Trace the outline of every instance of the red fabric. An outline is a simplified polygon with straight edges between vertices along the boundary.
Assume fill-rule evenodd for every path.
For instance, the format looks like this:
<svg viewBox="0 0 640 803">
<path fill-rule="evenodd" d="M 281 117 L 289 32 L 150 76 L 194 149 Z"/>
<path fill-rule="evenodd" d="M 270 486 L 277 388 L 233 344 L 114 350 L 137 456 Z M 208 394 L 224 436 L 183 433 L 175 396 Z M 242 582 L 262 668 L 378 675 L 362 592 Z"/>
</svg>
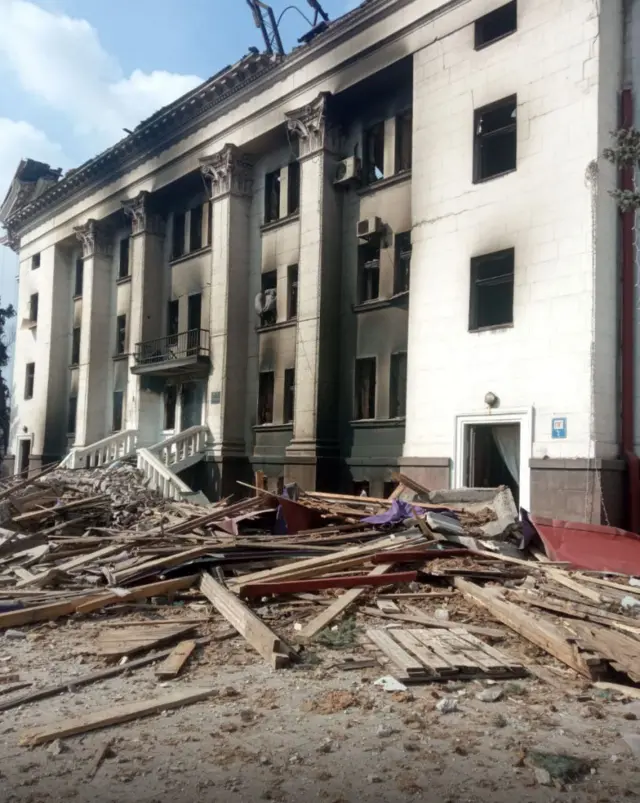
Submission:
<svg viewBox="0 0 640 803">
<path fill-rule="evenodd" d="M 640 536 L 622 529 L 592 524 L 549 519 L 531 516 L 531 520 L 543 542 L 547 556 L 554 561 L 567 561 L 577 568 L 598 571 L 607 571 L 640 576 Z"/>
</svg>

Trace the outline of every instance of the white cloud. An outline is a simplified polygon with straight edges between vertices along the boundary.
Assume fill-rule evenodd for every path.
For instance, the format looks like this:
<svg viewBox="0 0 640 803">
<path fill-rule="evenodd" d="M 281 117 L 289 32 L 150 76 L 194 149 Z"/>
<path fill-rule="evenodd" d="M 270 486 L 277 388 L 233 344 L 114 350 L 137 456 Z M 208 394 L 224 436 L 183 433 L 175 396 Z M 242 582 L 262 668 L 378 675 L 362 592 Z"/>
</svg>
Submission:
<svg viewBox="0 0 640 803">
<path fill-rule="evenodd" d="M 15 74 L 22 88 L 39 99 L 46 105 L 69 116 L 76 134 L 91 136 L 95 152 L 123 136 L 122 128 L 133 128 L 139 121 L 201 83 L 200 77 L 157 71 L 146 73 L 136 69 L 130 76 L 125 76 L 117 60 L 102 48 L 97 32 L 87 21 L 48 11 L 28 0 L 0 0 L 0 58 Z"/>
</svg>

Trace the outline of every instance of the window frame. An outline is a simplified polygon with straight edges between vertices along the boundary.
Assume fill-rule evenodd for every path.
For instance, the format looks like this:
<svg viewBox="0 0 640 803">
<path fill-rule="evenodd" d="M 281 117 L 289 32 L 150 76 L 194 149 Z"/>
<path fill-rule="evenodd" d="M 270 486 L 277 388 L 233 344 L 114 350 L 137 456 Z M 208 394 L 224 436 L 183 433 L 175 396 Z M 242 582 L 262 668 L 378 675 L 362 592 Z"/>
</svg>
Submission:
<svg viewBox="0 0 640 803">
<path fill-rule="evenodd" d="M 25 379 L 24 392 L 23 396 L 24 400 L 30 400 L 34 398 L 35 378 L 35 362 L 29 362 L 25 364 Z"/>
<path fill-rule="evenodd" d="M 407 395 L 408 365 L 408 355 L 407 351 L 397 351 L 391 353 L 390 358 L 389 391 L 389 419 L 406 419 Z M 404 362 L 404 386 L 401 388 L 402 372 L 397 365 L 398 358 L 403 358 Z M 394 397 L 397 399 L 403 397 L 395 410 Z"/>
<path fill-rule="evenodd" d="M 386 178 L 384 161 L 385 141 L 385 120 L 383 119 L 369 125 L 363 129 L 362 148 L 363 159 L 362 160 L 362 170 L 363 182 L 367 185 L 373 184 Z M 381 165 L 381 176 L 376 176 L 375 171 L 377 160 L 375 153 L 371 159 L 371 150 L 370 142 L 372 138 L 376 137 L 376 132 L 379 132 L 380 141 L 377 147 L 380 149 Z M 378 150 L 374 144 L 373 151 Z"/>
<path fill-rule="evenodd" d="M 378 385 L 377 380 L 378 364 L 378 360 L 377 356 L 362 356 L 355 358 L 354 365 L 354 380 L 353 411 L 355 421 L 376 421 L 378 401 Z M 359 388 L 360 382 L 359 369 L 364 363 L 373 364 L 373 409 L 368 411 L 373 413 L 369 416 L 364 416 L 360 415 L 359 397 L 360 393 Z M 369 400 L 368 404 L 371 405 L 371 389 L 369 389 Z"/>
<path fill-rule="evenodd" d="M 73 367 L 78 366 L 80 362 L 81 331 L 81 326 L 74 326 L 72 330 L 71 359 L 70 366 Z"/>
<path fill-rule="evenodd" d="M 298 316 L 299 290 L 299 264 L 287 265 L 287 320 L 296 320 Z"/>
<path fill-rule="evenodd" d="M 299 160 L 296 160 L 289 163 L 287 170 L 287 215 L 293 215 L 298 214 L 300 210 L 301 186 L 301 173 Z"/>
<path fill-rule="evenodd" d="M 495 329 L 510 328 L 514 326 L 515 318 L 514 304 L 515 300 L 515 248 L 513 247 L 472 257 L 470 261 L 470 282 L 468 331 L 472 333 Z M 509 283 L 511 287 L 511 317 L 509 321 L 491 324 L 479 325 L 479 303 L 477 287 L 482 285 L 489 286 Z M 511 271 L 500 276 L 486 279 L 478 279 L 478 270 L 483 264 L 510 256 Z"/>
<path fill-rule="evenodd" d="M 394 238 L 394 295 L 405 292 L 409 292 L 410 286 L 412 251 L 413 245 L 411 239 L 413 230 L 409 230 L 395 233 Z M 404 237 L 408 238 L 408 249 L 401 250 Z M 408 263 L 406 269 L 400 270 L 401 267 L 405 262 Z M 404 276 L 405 282 L 400 281 Z M 408 254 L 408 257 L 401 254 Z"/>
<path fill-rule="evenodd" d="M 71 395 L 68 399 L 67 422 L 67 436 L 75 436 L 77 427 L 77 405 L 78 399 L 77 395 Z M 73 424 L 71 428 L 72 418 L 73 420 Z"/>
<path fill-rule="evenodd" d="M 381 242 L 379 238 L 375 238 L 371 240 L 358 242 L 357 261 L 358 270 L 357 273 L 357 304 L 360 305 L 374 302 L 380 299 L 381 257 Z M 374 274 L 377 278 L 377 290 L 374 295 Z M 369 250 L 372 252 L 369 259 L 365 259 L 364 253 Z M 372 265 L 373 262 L 377 262 L 377 266 Z M 371 295 L 368 294 L 368 290 L 371 290 Z M 377 256 L 373 256 L 374 251 Z"/>
<path fill-rule="evenodd" d="M 272 370 L 268 371 L 260 371 L 258 381 L 258 403 L 257 418 L 259 426 L 269 425 L 274 423 L 275 380 L 275 371 Z M 264 406 L 263 389 L 263 377 L 271 377 L 270 382 L 271 386 L 270 391 L 271 399 L 270 412 L 270 416 L 265 415 L 266 410 Z"/>
<path fill-rule="evenodd" d="M 125 395 L 123 390 L 114 390 L 112 394 L 112 431 L 114 433 L 123 431 L 124 425 L 124 413 Z M 116 410 L 119 410 L 119 426 L 116 426 Z M 119 398 L 119 405 L 116 404 L 116 398 Z"/>
<path fill-rule="evenodd" d="M 202 250 L 204 241 L 203 234 L 204 212 L 203 205 L 201 204 L 190 207 L 189 214 L 189 245 L 188 254 Z M 194 241 L 193 237 L 194 233 L 194 229 L 199 238 L 197 247 L 194 247 Z M 194 226 L 194 219 L 199 221 L 199 227 Z M 194 212 L 196 213 L 195 218 L 194 217 Z"/>
<path fill-rule="evenodd" d="M 118 280 L 126 279 L 130 277 L 130 239 L 128 235 L 125 237 L 121 238 L 119 242 L 118 263 Z"/>
<path fill-rule="evenodd" d="M 127 314 L 121 314 L 116 316 L 116 333 L 115 356 L 122 356 L 126 355 L 127 343 Z"/>
<path fill-rule="evenodd" d="M 181 258 L 187 254 L 186 247 L 186 212 L 184 211 L 173 212 L 171 246 L 171 261 L 176 260 Z M 178 243 L 177 232 L 180 231 L 181 233 L 180 243 Z M 177 226 L 177 221 L 180 221 L 180 226 Z M 179 253 L 178 252 L 178 247 L 180 248 Z"/>
<path fill-rule="evenodd" d="M 74 294 L 73 298 L 82 298 L 83 293 L 84 271 L 84 261 L 82 257 L 77 257 L 75 263 L 74 286 Z"/>
<path fill-rule="evenodd" d="M 264 216 L 263 214 L 264 225 L 268 225 L 276 222 L 281 219 L 280 210 L 281 201 L 282 183 L 281 168 L 265 173 L 264 200 Z M 274 192 L 277 186 L 277 191 L 272 199 L 271 196 Z"/>
<path fill-rule="evenodd" d="M 517 123 L 518 109 L 517 94 L 510 95 L 474 110 L 473 123 L 473 184 L 480 184 L 507 175 L 516 171 L 518 154 L 517 143 Z M 481 175 L 482 163 L 482 147 L 489 139 L 512 132 L 514 136 L 514 162 L 513 167 L 485 176 Z M 478 127 L 482 116 L 502 107 L 513 104 L 516 114 L 512 123 L 497 130 L 484 134 L 478 133 Z"/>
<path fill-rule="evenodd" d="M 31 257 L 31 270 L 38 270 L 41 266 L 41 254 L 42 253 L 38 252 Z"/>
<path fill-rule="evenodd" d="M 395 116 L 395 134 L 394 161 L 395 175 L 412 171 L 413 122 L 413 108 L 409 107 Z M 401 165 L 403 152 L 405 148 L 404 138 L 400 134 L 401 131 L 405 130 L 402 124 L 408 121 L 408 164 L 404 166 Z"/>
<path fill-rule="evenodd" d="M 176 385 L 166 385 L 163 395 L 163 431 L 175 431 L 177 419 L 177 414 L 178 390 Z M 170 426 L 169 424 L 168 410 L 172 410 L 172 423 Z"/>
<path fill-rule="evenodd" d="M 294 422 L 295 408 L 295 368 L 287 368 L 284 370 L 283 385 L 283 424 L 291 424 Z"/>
<path fill-rule="evenodd" d="M 475 20 L 474 25 L 474 49 L 478 51 L 482 50 L 516 33 L 518 29 L 518 17 L 517 0 L 510 0 L 510 1 L 487 13 Z M 513 28 L 499 35 L 489 39 L 482 39 L 482 27 L 497 17 L 501 14 L 508 14 L 507 10 L 513 8 L 515 19 L 515 23 Z"/>
</svg>

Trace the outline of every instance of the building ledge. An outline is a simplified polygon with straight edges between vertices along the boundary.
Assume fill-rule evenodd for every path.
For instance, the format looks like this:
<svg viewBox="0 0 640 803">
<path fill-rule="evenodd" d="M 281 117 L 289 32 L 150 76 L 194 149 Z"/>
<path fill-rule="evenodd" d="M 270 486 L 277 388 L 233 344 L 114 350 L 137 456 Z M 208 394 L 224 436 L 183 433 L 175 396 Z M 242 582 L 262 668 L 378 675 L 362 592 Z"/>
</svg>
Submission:
<svg viewBox="0 0 640 803">
<path fill-rule="evenodd" d="M 260 229 L 261 235 L 285 226 L 291 223 L 300 221 L 299 211 L 282 218 L 261 225 Z"/>
<path fill-rule="evenodd" d="M 468 330 L 469 334 L 479 334 L 485 332 L 496 332 L 504 330 L 510 330 L 514 328 L 514 323 L 510 322 L 512 323 L 500 324 L 470 329 Z"/>
<path fill-rule="evenodd" d="M 518 167 L 515 167 L 508 170 L 489 176 L 485 178 L 477 178 L 472 181 L 474 185 L 487 183 L 487 182 L 495 180 L 516 172 Z"/>
<path fill-rule="evenodd" d="M 174 258 L 169 261 L 169 265 L 172 267 L 178 264 L 181 264 L 204 254 L 211 251 L 211 245 L 208 245 L 200 249 L 190 252 L 179 257 Z"/>
<path fill-rule="evenodd" d="M 412 172 L 410 169 L 395 174 L 386 178 L 381 179 L 366 185 L 357 189 L 357 195 L 361 196 L 375 193 L 376 192 L 411 180 Z"/>
<path fill-rule="evenodd" d="M 400 306 L 403 302 L 408 300 L 409 295 L 409 291 L 404 291 L 387 298 L 380 298 L 352 305 L 352 311 L 357 314 L 361 313 L 385 308 L 393 306 Z"/>
<path fill-rule="evenodd" d="M 288 423 L 279 423 L 257 424 L 252 427 L 253 431 L 260 432 L 276 432 L 293 431 L 293 421 Z"/>
<path fill-rule="evenodd" d="M 116 285 L 123 285 L 131 282 L 132 277 L 130 273 L 128 275 L 121 277 L 119 277 L 116 281 Z"/>
<path fill-rule="evenodd" d="M 397 417 L 399 418 L 379 419 L 368 419 L 352 420 L 348 423 L 354 428 L 363 429 L 368 428 L 372 429 L 383 428 L 393 428 L 404 427 L 406 423 L 406 417 Z"/>
<path fill-rule="evenodd" d="M 276 322 L 275 324 L 271 324 L 262 326 L 256 326 L 255 331 L 260 334 L 283 329 L 295 327 L 297 324 L 297 318 L 293 318 L 285 321 Z"/>
</svg>

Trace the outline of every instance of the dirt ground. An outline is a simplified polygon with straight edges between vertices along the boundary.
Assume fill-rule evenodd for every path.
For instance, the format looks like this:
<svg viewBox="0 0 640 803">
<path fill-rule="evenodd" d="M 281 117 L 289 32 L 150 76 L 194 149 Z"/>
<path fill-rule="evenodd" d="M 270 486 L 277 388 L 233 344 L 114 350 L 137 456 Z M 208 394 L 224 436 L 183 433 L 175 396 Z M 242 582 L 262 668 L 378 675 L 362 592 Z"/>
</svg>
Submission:
<svg viewBox="0 0 640 803">
<path fill-rule="evenodd" d="M 640 701 L 624 702 L 575 680 L 567 682 L 566 693 L 535 678 L 496 682 L 478 681 L 414 686 L 407 692 L 386 692 L 372 683 L 385 672 L 380 667 L 347 672 L 334 666 L 348 658 L 371 657 L 357 647 L 339 652 L 314 648 L 296 668 L 272 672 L 239 636 L 199 648 L 178 680 L 157 681 L 153 666 L 74 690 L 72 678 L 104 666 L 104 662 L 86 652 L 106 621 L 97 617 L 83 622 L 68 621 L 27 630 L 25 638 L 0 637 L 0 672 L 14 672 L 37 686 L 69 680 L 67 693 L 0 713 L 0 799 L 3 803 L 52 800 L 178 803 L 193 801 L 321 800 L 330 802 L 409 801 L 524 803 L 543 801 L 631 801 L 640 797 L 640 763 L 623 736 L 631 733 L 640 743 Z M 33 748 L 19 747 L 20 734 L 26 729 L 126 703 L 210 687 L 217 689 L 214 697 L 184 708 Z M 535 751 L 569 754 L 585 761 L 578 780 L 559 780 L 535 765 Z M 494 685 L 504 693 L 498 702 L 482 702 L 475 695 Z M 199 634 L 212 635 L 229 629 L 226 623 L 217 616 Z M 445 714 L 435 709 L 442 697 L 456 699 L 457 711 Z M 109 743 L 112 750 L 96 771 L 96 760 Z M 152 615 L 147 611 L 128 617 L 131 622 Z M 287 636 L 293 633 L 295 615 L 288 620 Z M 513 640 L 505 648 L 518 650 Z"/>
</svg>

